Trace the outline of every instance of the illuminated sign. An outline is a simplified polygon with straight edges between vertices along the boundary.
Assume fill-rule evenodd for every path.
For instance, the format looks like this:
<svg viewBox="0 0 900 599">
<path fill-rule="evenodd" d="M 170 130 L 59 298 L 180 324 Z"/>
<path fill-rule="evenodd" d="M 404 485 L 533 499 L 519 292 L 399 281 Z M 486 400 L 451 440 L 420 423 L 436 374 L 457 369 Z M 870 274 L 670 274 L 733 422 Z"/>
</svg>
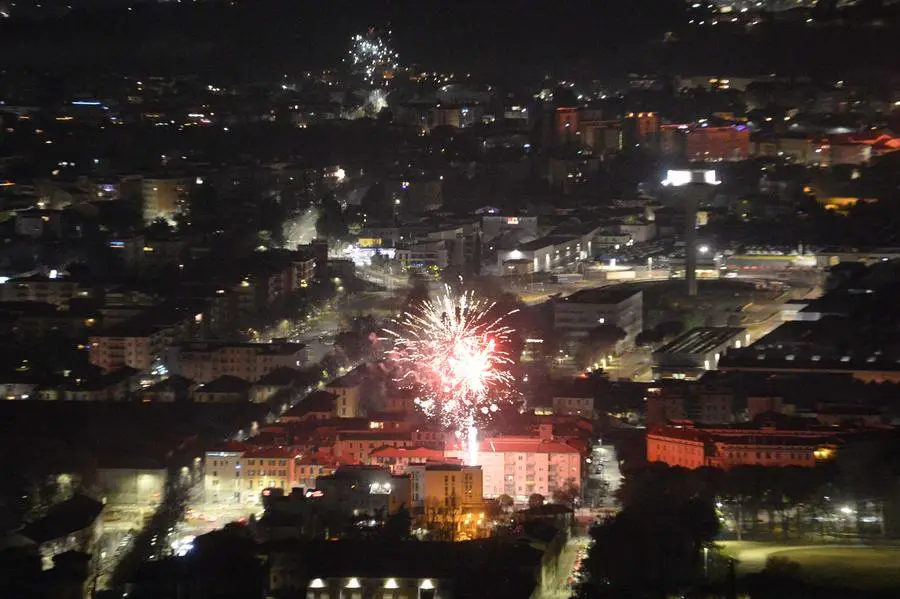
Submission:
<svg viewBox="0 0 900 599">
<path fill-rule="evenodd" d="M 506 222 L 509 225 L 518 225 L 519 221 L 518 217 L 507 217 Z"/>
</svg>

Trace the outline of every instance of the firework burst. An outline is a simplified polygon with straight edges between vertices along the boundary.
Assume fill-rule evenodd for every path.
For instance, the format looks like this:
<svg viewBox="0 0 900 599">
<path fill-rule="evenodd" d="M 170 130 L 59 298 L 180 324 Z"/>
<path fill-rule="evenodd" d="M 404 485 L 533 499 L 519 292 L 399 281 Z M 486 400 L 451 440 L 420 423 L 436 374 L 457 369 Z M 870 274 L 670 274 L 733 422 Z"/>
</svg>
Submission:
<svg viewBox="0 0 900 599">
<path fill-rule="evenodd" d="M 502 323 L 505 316 L 491 317 L 495 304 L 478 298 L 471 292 L 456 294 L 446 286 L 441 296 L 423 301 L 396 321 L 396 330 L 387 330 L 394 343 L 392 357 L 401 369 L 400 382 L 417 386 L 421 393 L 416 403 L 426 414 L 439 420 L 443 426 L 456 432 L 467 446 L 470 464 L 477 459 L 477 424 L 498 410 L 498 404 L 510 395 L 512 376 L 509 371 L 512 361 L 503 348 L 513 330 Z"/>
</svg>

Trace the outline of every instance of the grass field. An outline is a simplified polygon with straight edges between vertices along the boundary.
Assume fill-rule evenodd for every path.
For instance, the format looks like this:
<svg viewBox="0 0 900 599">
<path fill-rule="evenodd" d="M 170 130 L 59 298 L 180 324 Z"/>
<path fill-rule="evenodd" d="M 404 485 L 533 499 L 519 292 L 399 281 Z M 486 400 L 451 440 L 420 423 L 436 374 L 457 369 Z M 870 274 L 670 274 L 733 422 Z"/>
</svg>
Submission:
<svg viewBox="0 0 900 599">
<path fill-rule="evenodd" d="M 865 589 L 875 589 L 900 588 L 900 547 L 819 547 L 775 552 L 771 556 L 788 559 L 800 565 L 800 575 L 812 582 L 829 585 Z"/>
<path fill-rule="evenodd" d="M 770 557 L 783 558 L 800 565 L 800 575 L 807 580 L 821 584 L 870 590 L 879 589 L 900 588 L 900 546 L 822 545 L 787 546 L 782 544 L 732 541 L 718 544 L 724 552 L 738 560 L 738 575 L 761 571 Z"/>
</svg>

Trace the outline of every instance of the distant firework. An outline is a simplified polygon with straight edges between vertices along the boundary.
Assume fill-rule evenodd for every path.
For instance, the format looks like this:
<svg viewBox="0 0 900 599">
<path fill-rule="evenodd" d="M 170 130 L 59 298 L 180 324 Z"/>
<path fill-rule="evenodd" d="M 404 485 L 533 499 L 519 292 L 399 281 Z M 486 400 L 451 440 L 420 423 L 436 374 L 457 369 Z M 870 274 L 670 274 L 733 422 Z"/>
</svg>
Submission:
<svg viewBox="0 0 900 599">
<path fill-rule="evenodd" d="M 494 303 L 476 298 L 473 292 L 456 294 L 446 287 L 438 298 L 425 300 L 397 321 L 397 330 L 386 331 L 394 340 L 393 358 L 402 369 L 401 381 L 417 384 L 422 394 L 415 402 L 428 415 L 436 418 L 448 429 L 455 430 L 467 446 L 470 464 L 477 459 L 477 423 L 498 410 L 498 403 L 509 396 L 512 377 L 508 367 L 513 363 L 503 348 L 513 330 L 502 323 L 505 316 L 491 317 Z"/>
<path fill-rule="evenodd" d="M 375 29 L 371 29 L 364 35 L 355 35 L 351 41 L 351 47 L 348 53 L 348 61 L 354 73 L 361 77 L 368 85 L 373 86 L 380 80 L 384 80 L 393 74 L 398 68 L 398 54 L 390 48 L 387 42 L 378 35 Z"/>
</svg>

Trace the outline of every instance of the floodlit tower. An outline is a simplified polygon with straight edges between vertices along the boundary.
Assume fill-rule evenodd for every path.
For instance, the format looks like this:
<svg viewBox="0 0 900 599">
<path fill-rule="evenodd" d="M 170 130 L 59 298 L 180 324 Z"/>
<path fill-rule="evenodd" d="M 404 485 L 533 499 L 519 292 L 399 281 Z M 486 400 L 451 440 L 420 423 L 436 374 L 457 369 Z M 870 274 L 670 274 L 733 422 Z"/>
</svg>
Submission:
<svg viewBox="0 0 900 599">
<path fill-rule="evenodd" d="M 693 170 L 668 170 L 666 179 L 661 182 L 665 187 L 672 187 L 676 196 L 683 205 L 685 210 L 685 273 L 688 295 L 692 297 L 697 295 L 697 283 L 696 274 L 698 249 L 697 244 L 697 210 L 701 200 L 707 198 L 715 187 L 720 184 L 715 171 L 711 169 L 697 169 Z"/>
</svg>

